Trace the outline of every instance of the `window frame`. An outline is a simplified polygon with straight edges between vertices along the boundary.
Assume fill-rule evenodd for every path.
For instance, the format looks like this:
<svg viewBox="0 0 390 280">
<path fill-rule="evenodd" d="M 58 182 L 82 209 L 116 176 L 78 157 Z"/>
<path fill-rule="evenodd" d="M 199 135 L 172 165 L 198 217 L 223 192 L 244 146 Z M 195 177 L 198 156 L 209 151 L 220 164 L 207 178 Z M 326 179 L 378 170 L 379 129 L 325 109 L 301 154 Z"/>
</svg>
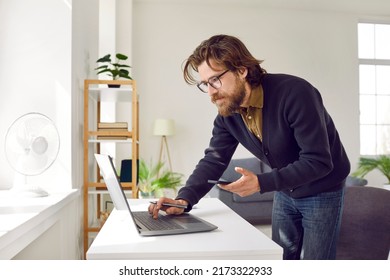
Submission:
<svg viewBox="0 0 390 280">
<path fill-rule="evenodd" d="M 378 66 L 390 66 L 390 57 L 385 59 L 381 59 L 375 58 L 375 43 L 376 45 L 375 36 L 376 34 L 374 29 L 374 42 L 372 42 L 374 49 L 374 58 L 360 58 L 360 53 L 358 50 L 358 62 L 359 84 L 359 112 L 360 146 L 360 154 L 366 156 L 375 156 L 383 154 L 390 154 L 390 148 L 385 142 L 390 142 L 385 139 L 390 139 L 390 137 L 385 137 L 384 140 L 378 140 L 378 136 L 379 137 L 387 134 L 386 133 L 380 134 L 379 130 L 384 129 L 390 132 L 390 122 L 378 123 L 378 106 L 374 107 L 375 122 L 369 124 L 362 121 L 362 104 L 361 100 L 364 99 L 361 97 L 373 96 L 375 104 L 378 105 L 378 97 L 386 97 L 390 98 L 390 91 L 385 93 L 378 94 L 376 87 L 378 82 L 377 81 L 377 75 L 376 71 Z M 375 67 L 375 91 L 373 94 L 363 93 L 361 91 L 361 65 L 369 65 Z M 370 24 L 374 25 L 374 28 L 378 25 L 387 25 L 390 27 L 390 22 L 359 21 L 357 25 L 358 31 L 358 48 L 360 48 L 360 39 L 359 24 Z M 371 146 L 366 144 L 371 141 L 367 141 L 367 135 L 362 135 L 366 132 L 363 132 L 370 127 L 375 130 L 374 141 L 370 144 L 375 143 L 373 147 L 369 147 Z"/>
</svg>

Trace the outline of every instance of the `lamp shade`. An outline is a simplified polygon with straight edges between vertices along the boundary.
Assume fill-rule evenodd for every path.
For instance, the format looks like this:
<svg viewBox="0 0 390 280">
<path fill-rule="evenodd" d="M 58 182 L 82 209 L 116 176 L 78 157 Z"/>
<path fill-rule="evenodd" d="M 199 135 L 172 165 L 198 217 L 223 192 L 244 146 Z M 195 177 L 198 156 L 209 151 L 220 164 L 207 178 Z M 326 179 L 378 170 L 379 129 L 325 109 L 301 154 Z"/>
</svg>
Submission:
<svg viewBox="0 0 390 280">
<path fill-rule="evenodd" d="M 154 123 L 154 127 L 153 134 L 159 136 L 167 136 L 174 135 L 175 131 L 175 124 L 173 120 L 171 119 L 156 119 Z"/>
</svg>

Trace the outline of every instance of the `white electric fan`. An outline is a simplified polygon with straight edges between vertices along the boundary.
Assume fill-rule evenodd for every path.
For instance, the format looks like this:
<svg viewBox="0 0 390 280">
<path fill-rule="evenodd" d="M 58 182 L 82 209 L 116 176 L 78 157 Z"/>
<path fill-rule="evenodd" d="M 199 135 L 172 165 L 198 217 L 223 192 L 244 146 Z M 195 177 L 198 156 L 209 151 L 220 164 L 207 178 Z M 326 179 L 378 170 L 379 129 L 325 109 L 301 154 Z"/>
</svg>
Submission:
<svg viewBox="0 0 390 280">
<path fill-rule="evenodd" d="M 7 132 L 5 140 L 5 152 L 7 160 L 13 169 L 20 174 L 15 174 L 14 184 L 13 188 L 17 190 L 29 193 L 38 196 L 46 196 L 49 194 L 40 187 L 27 184 L 27 180 L 28 176 L 33 176 L 41 174 L 53 164 L 57 157 L 60 145 L 59 135 L 55 123 L 46 116 L 40 113 L 32 112 L 21 116 L 12 123 Z"/>
</svg>

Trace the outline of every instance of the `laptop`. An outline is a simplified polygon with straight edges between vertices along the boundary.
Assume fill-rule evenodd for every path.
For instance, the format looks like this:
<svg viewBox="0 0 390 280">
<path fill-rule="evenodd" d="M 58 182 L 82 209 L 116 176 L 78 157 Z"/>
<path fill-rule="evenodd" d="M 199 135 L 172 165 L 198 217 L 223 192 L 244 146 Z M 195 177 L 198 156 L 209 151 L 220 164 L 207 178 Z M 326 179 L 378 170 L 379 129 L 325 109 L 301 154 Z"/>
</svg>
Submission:
<svg viewBox="0 0 390 280">
<path fill-rule="evenodd" d="M 132 211 L 122 188 L 111 157 L 107 155 L 95 154 L 95 158 L 100 168 L 100 171 L 104 179 L 106 186 L 113 201 L 114 207 L 118 210 L 128 210 L 138 231 L 141 236 L 150 236 L 169 235 L 190 233 L 211 231 L 216 229 L 218 227 L 194 215 L 188 213 L 184 213 L 180 215 L 167 215 L 164 213 L 159 213 L 159 217 L 156 221 L 147 211 Z"/>
</svg>

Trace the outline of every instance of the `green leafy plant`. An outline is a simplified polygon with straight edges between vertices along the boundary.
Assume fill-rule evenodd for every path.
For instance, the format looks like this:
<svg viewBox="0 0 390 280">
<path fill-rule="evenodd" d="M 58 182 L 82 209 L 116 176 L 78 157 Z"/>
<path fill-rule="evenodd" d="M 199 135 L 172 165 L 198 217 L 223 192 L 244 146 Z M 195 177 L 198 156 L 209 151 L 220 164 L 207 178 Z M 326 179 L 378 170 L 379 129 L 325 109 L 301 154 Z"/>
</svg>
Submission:
<svg viewBox="0 0 390 280">
<path fill-rule="evenodd" d="M 106 73 L 114 79 L 112 80 L 116 80 L 119 78 L 132 79 L 129 75 L 129 70 L 128 72 L 127 68 L 131 68 L 131 66 L 124 64 L 121 63 L 121 61 L 125 61 L 129 58 L 125 55 L 120 53 L 117 53 L 115 62 L 112 62 L 110 53 L 100 58 L 95 62 L 99 63 L 103 63 L 104 64 L 94 69 L 98 70 L 97 74 Z"/>
<path fill-rule="evenodd" d="M 390 156 L 382 155 L 375 158 L 368 158 L 362 157 L 359 159 L 358 168 L 352 175 L 358 177 L 363 178 L 370 172 L 376 169 L 380 171 L 387 179 L 387 184 L 390 184 Z"/>
<path fill-rule="evenodd" d="M 144 160 L 140 159 L 139 163 L 138 178 L 138 186 L 141 192 L 146 193 L 154 193 L 163 189 L 174 189 L 179 186 L 182 182 L 183 174 L 178 173 L 167 170 L 164 170 L 164 162 L 158 162 L 157 164 L 153 164 L 151 160 L 148 165 Z"/>
</svg>

